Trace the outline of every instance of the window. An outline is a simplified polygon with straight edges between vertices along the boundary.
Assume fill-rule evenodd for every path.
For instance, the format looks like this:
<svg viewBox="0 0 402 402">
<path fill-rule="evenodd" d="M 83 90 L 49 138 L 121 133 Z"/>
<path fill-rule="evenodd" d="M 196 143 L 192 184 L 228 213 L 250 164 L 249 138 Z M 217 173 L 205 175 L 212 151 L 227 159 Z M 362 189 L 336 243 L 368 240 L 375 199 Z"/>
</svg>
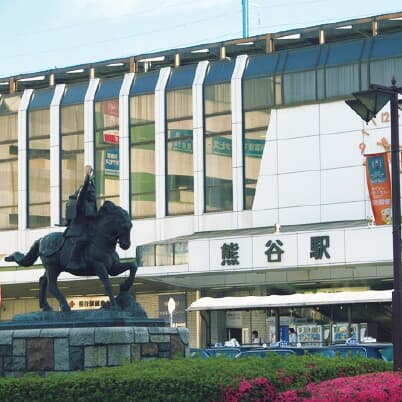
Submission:
<svg viewBox="0 0 402 402">
<path fill-rule="evenodd" d="M 20 96 L 12 96 L 4 98 L 0 97 L 0 170 L 2 174 L 0 184 L 0 230 L 11 229 L 16 229 L 18 225 L 18 190 L 17 186 L 18 180 L 18 109 L 20 101 Z"/>
<path fill-rule="evenodd" d="M 50 226 L 50 111 L 49 109 L 51 100 L 53 96 L 53 89 L 34 92 L 31 102 L 28 109 L 28 194 L 28 227 L 33 228 Z"/>
<path fill-rule="evenodd" d="M 123 78 L 106 80 L 101 82 L 95 97 L 95 181 L 97 189 L 97 199 L 100 204 L 107 199 L 119 205 L 119 101 L 119 92 Z"/>
<path fill-rule="evenodd" d="M 230 82 L 207 85 L 204 88 L 205 131 L 204 143 L 205 161 L 205 212 L 232 210 L 233 206 L 232 183 L 232 131 L 231 108 L 231 86 Z"/>
<path fill-rule="evenodd" d="M 83 182 L 84 174 L 84 106 L 83 104 L 87 86 L 86 84 L 67 87 L 61 103 L 60 112 L 60 131 L 61 139 L 60 143 L 61 161 L 61 198 L 63 206 L 61 212 L 63 222 L 65 219 L 65 205 L 69 196 L 76 191 Z"/>
<path fill-rule="evenodd" d="M 188 264 L 188 241 L 180 241 L 176 243 L 162 244 L 153 244 L 138 246 L 137 249 L 137 262 L 139 266 L 158 266 L 177 265 Z"/>
<path fill-rule="evenodd" d="M 206 112 L 205 119 L 205 191 L 206 203 L 205 208 L 207 212 L 231 210 L 233 206 L 232 187 L 232 137 L 231 122 L 230 99 L 230 83 L 225 84 L 218 84 L 211 86 L 205 88 L 205 108 Z"/>
<path fill-rule="evenodd" d="M 154 94 L 159 74 L 159 71 L 153 71 L 148 73 L 136 74 L 130 92 L 130 173 L 131 215 L 133 219 L 154 217 L 156 213 L 155 163 L 155 98 Z"/>
<path fill-rule="evenodd" d="M 156 260 L 155 263 L 156 266 L 164 266 L 173 265 L 174 258 L 173 257 L 173 248 L 174 244 L 156 244 L 155 249 L 155 256 Z"/>
<path fill-rule="evenodd" d="M 193 168 L 193 130 L 192 107 L 192 88 L 168 91 L 166 95 L 167 101 L 167 128 L 168 132 L 167 145 L 167 214 L 171 215 L 192 213 L 194 209 L 194 191 Z"/>
<path fill-rule="evenodd" d="M 347 95 L 347 96 L 354 92 L 359 90 L 360 87 L 359 82 L 359 64 L 353 64 L 351 65 L 346 65 L 326 68 L 326 94 L 327 98 L 340 96 Z"/>
<path fill-rule="evenodd" d="M 259 78 L 248 79 L 243 82 L 243 111 L 244 131 L 243 144 L 244 166 L 244 209 L 252 209 L 252 207 L 260 168 L 260 164 L 265 144 L 267 127 L 269 122 L 270 112 L 270 108 L 274 103 L 274 88 L 273 77 L 257 77 Z"/>
<path fill-rule="evenodd" d="M 155 128 L 154 105 L 154 93 L 130 97 L 130 114 L 131 168 L 130 174 L 131 180 L 131 214 L 133 219 L 154 217 L 156 208 L 155 195 Z"/>
<path fill-rule="evenodd" d="M 193 167 L 193 122 L 192 99 L 192 86 L 194 79 L 196 69 L 196 65 L 189 65 L 172 70 L 171 74 L 166 87 L 167 134 L 166 151 L 166 170 L 167 174 L 166 187 L 167 215 L 189 214 L 194 212 L 194 190 Z"/>
<path fill-rule="evenodd" d="M 309 71 L 289 73 L 283 75 L 283 89 L 284 103 L 287 104 L 297 103 L 307 101 L 311 101 L 316 99 L 316 84 L 315 75 L 316 73 L 314 69 L 313 71 Z"/>
<path fill-rule="evenodd" d="M 402 57 L 394 58 L 383 60 L 371 61 L 370 66 L 370 82 L 374 84 L 379 84 L 387 86 L 390 86 L 392 77 L 395 77 L 398 86 L 400 86 L 402 82 Z"/>
</svg>

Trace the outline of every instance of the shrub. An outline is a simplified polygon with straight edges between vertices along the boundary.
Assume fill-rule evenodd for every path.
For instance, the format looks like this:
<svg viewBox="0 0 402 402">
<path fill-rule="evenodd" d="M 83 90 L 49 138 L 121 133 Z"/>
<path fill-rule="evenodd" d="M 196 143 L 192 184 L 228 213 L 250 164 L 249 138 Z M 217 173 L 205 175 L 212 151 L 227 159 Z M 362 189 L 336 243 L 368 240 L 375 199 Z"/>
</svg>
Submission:
<svg viewBox="0 0 402 402">
<path fill-rule="evenodd" d="M 284 357 L 273 355 L 266 358 L 227 359 L 223 358 L 199 359 L 167 359 L 140 361 L 122 366 L 79 372 L 54 374 L 44 377 L 31 374 L 20 378 L 0 378 L 0 402 L 50 401 L 79 402 L 150 401 L 171 401 L 178 402 L 191 400 L 192 402 L 219 401 L 222 397 L 222 387 L 238 387 L 243 379 L 249 382 L 256 378 L 266 378 L 277 391 L 304 388 L 309 382 L 326 380 L 337 377 L 340 372 L 349 375 L 390 370 L 392 366 L 388 363 L 378 360 L 365 359 L 337 358 L 330 359 L 318 356 L 294 356 Z M 257 390 L 266 386 L 257 382 L 251 384 Z"/>
</svg>

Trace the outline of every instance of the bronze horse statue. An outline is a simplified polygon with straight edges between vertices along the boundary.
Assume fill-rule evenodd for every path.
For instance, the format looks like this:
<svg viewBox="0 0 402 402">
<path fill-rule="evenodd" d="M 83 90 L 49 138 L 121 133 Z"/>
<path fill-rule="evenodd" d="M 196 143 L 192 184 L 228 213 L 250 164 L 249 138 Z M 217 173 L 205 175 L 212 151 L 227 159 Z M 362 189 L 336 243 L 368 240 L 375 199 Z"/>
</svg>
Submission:
<svg viewBox="0 0 402 402">
<path fill-rule="evenodd" d="M 65 297 L 58 287 L 57 280 L 61 272 L 68 272 L 77 276 L 98 276 L 103 284 L 110 301 L 110 308 L 117 308 L 117 304 L 112 292 L 109 276 L 116 276 L 130 269 L 129 275 L 120 286 L 120 291 L 125 292 L 129 290 L 133 283 L 138 266 L 133 262 L 120 263 L 116 248 L 117 242 L 122 249 L 126 250 L 131 246 L 130 235 L 132 224 L 129 214 L 122 208 L 109 201 L 105 201 L 95 217 L 95 232 L 84 251 L 80 268 L 72 270 L 66 267 L 69 261 L 73 242 L 72 238 L 64 238 L 63 233 L 59 232 L 49 234 L 35 241 L 31 248 L 25 255 L 18 251 L 4 258 L 8 261 L 13 261 L 22 266 L 32 266 L 39 256 L 46 271 L 39 281 L 40 286 L 39 299 L 40 308 L 44 311 L 51 311 L 52 309 L 47 300 L 47 288 L 59 302 L 61 311 L 71 311 Z"/>
</svg>

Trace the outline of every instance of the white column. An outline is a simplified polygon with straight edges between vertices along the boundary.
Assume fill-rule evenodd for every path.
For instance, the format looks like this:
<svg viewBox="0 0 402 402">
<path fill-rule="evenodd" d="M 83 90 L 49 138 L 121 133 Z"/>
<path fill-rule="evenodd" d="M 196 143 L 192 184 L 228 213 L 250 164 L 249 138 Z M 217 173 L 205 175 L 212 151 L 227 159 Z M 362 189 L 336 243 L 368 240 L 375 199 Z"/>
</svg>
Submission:
<svg viewBox="0 0 402 402">
<path fill-rule="evenodd" d="M 60 168 L 61 166 L 60 155 L 60 104 L 65 88 L 65 84 L 56 85 L 52 101 L 50 105 L 50 222 L 51 226 L 55 226 L 56 224 L 60 224 L 61 195 L 60 191 L 61 173 Z"/>
<path fill-rule="evenodd" d="M 18 219 L 19 243 L 18 245 L 19 249 L 25 249 L 25 230 L 27 227 L 27 213 L 28 209 L 27 202 L 27 153 L 28 131 L 28 125 L 27 110 L 33 91 L 32 89 L 25 89 L 21 99 L 18 111 Z"/>
<path fill-rule="evenodd" d="M 241 55 L 236 58 L 236 62 L 231 81 L 231 93 L 232 115 L 232 159 L 233 203 L 233 211 L 241 211 L 244 207 L 244 190 L 243 192 L 244 175 L 243 171 L 244 167 L 243 148 L 243 129 L 242 106 L 242 78 L 247 60 L 247 55 Z"/>
<path fill-rule="evenodd" d="M 94 166 L 94 161 L 95 157 L 94 152 L 94 99 L 95 95 L 99 82 L 99 78 L 94 78 L 89 81 L 89 85 L 86 94 L 84 102 L 84 165 L 89 165 Z"/>
<path fill-rule="evenodd" d="M 156 202 L 156 216 L 157 220 L 166 216 L 166 192 L 165 188 L 166 182 L 166 154 L 165 149 L 166 127 L 166 118 L 165 89 L 170 73 L 171 67 L 164 67 L 160 71 L 155 91 L 155 156 Z"/>
<path fill-rule="evenodd" d="M 134 77 L 134 72 L 125 74 L 119 95 L 119 169 L 120 191 L 120 206 L 130 212 L 130 119 L 129 96 L 130 90 Z"/>
<path fill-rule="evenodd" d="M 204 120 L 203 116 L 204 112 L 203 103 L 203 84 L 209 63 L 208 61 L 201 61 L 197 66 L 193 83 L 192 88 L 193 128 L 193 167 L 194 189 L 194 231 L 196 232 L 200 230 L 200 219 L 204 212 Z"/>
</svg>

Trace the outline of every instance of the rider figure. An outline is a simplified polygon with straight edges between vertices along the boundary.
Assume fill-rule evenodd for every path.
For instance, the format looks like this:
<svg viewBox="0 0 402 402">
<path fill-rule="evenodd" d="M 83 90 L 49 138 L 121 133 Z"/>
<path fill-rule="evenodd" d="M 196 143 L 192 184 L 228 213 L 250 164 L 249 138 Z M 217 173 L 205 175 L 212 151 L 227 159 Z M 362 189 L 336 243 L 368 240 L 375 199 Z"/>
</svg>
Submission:
<svg viewBox="0 0 402 402">
<path fill-rule="evenodd" d="M 71 258 L 66 267 L 68 269 L 75 270 L 81 268 L 81 256 L 85 248 L 88 244 L 93 234 L 94 228 L 95 218 L 97 214 L 96 193 L 96 189 L 93 176 L 93 170 L 91 166 L 86 166 L 84 183 L 79 190 L 69 197 L 69 200 L 66 206 L 66 211 L 67 227 L 64 233 L 64 238 L 73 238 L 73 245 L 71 253 Z"/>
</svg>

